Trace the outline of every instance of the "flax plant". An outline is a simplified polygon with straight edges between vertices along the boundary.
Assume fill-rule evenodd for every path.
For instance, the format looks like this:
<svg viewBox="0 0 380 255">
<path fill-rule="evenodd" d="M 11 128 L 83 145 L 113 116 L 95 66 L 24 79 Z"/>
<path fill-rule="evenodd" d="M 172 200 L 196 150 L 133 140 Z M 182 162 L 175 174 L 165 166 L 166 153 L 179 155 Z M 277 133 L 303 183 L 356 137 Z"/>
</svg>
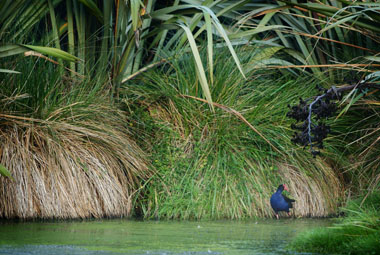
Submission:
<svg viewBox="0 0 380 255">
<path fill-rule="evenodd" d="M 283 61 L 265 61 L 262 65 L 278 68 L 286 68 L 311 73 L 319 78 L 327 85 L 342 79 L 344 72 L 338 70 L 349 69 L 354 70 L 356 79 L 361 77 L 363 71 L 372 70 L 376 65 L 361 63 L 365 57 L 374 56 L 380 51 L 378 38 L 380 16 L 378 11 L 380 7 L 378 3 L 367 3 L 355 1 L 320 1 L 316 2 L 288 1 L 283 0 L 271 3 L 264 1 L 259 1 L 245 6 L 244 12 L 237 24 L 240 30 L 230 38 L 238 38 L 248 43 L 258 43 L 284 47 L 283 51 L 288 56 L 284 56 Z M 325 79 L 327 73 L 329 80 Z"/>
<path fill-rule="evenodd" d="M 101 1 L 51 0 L 43 1 L 32 0 L 28 1 L 4 1 L 0 6 L 1 21 L 0 32 L 1 37 L 5 36 L 0 45 L 0 57 L 24 52 L 19 42 L 30 39 L 29 31 L 37 28 L 43 39 L 37 43 L 46 47 L 35 47 L 31 49 L 41 54 L 62 58 L 53 52 L 58 51 L 71 57 L 76 56 L 74 63 L 72 59 L 65 58 L 70 63 L 61 63 L 72 75 L 91 76 L 90 70 L 104 70 L 103 75 L 109 77 L 113 84 L 113 94 L 118 95 L 118 86 L 149 68 L 156 66 L 175 57 L 178 50 L 185 47 L 191 51 L 196 61 L 197 75 L 204 91 L 204 95 L 208 102 L 212 102 L 209 90 L 209 86 L 203 64 L 200 60 L 196 40 L 203 39 L 202 31 L 206 31 L 206 39 L 208 43 L 209 74 L 212 78 L 213 55 L 212 50 L 216 39 L 220 38 L 224 42 L 241 73 L 244 76 L 238 59 L 230 41 L 229 36 L 219 18 L 228 19 L 224 14 L 232 11 L 240 5 L 227 5 L 211 1 L 175 1 L 171 4 L 163 4 L 158 1 L 143 1 L 139 0 L 121 1 Z M 13 44 L 11 50 L 8 44 Z"/>
</svg>

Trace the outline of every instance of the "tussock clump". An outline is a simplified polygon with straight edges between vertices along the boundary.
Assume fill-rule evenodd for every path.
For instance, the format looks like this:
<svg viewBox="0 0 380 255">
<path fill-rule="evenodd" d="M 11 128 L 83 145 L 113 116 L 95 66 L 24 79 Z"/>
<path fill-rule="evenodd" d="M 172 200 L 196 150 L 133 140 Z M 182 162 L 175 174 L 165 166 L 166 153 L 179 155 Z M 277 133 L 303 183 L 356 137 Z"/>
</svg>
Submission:
<svg viewBox="0 0 380 255">
<path fill-rule="evenodd" d="M 134 191 L 140 187 L 140 181 L 144 179 L 149 175 L 143 153 L 131 138 L 123 132 L 122 115 L 113 112 L 120 121 L 113 121 L 106 117 L 111 112 L 103 112 L 101 120 L 97 114 L 94 106 L 92 119 L 74 121 L 41 121 L 24 118 L 21 122 L 18 117 L 9 117 L 2 123 L 0 160 L 10 171 L 15 181 L 0 177 L 0 216 L 7 218 L 74 218 L 127 216 L 131 214 Z"/>
<path fill-rule="evenodd" d="M 136 191 L 151 174 L 148 169 L 146 155 L 135 142 L 132 122 L 124 112 L 120 110 L 109 93 L 110 86 L 102 70 L 97 69 L 93 76 L 79 80 L 67 77 L 54 64 L 22 58 L 15 61 L 16 69 L 20 71 L 19 75 L 3 75 L 0 81 L 0 163 L 10 171 L 14 180 L 0 176 L 0 218 L 59 218 L 116 217 L 127 216 L 133 213 L 133 203 Z"/>
</svg>

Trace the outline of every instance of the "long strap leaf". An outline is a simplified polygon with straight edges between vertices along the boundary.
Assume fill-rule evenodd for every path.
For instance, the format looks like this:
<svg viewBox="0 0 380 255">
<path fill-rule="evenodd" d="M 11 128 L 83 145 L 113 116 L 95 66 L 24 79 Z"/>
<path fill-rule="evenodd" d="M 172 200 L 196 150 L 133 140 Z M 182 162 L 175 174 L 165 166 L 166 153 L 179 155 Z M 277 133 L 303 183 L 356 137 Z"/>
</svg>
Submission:
<svg viewBox="0 0 380 255">
<path fill-rule="evenodd" d="M 200 82 L 203 90 L 203 92 L 211 109 L 214 111 L 214 107 L 213 107 L 211 95 L 210 91 L 203 66 L 197 46 L 195 41 L 193 35 L 188 27 L 183 24 L 178 24 L 185 32 L 186 34 L 195 60 Z"/>
<path fill-rule="evenodd" d="M 80 59 L 73 55 L 66 52 L 62 50 L 50 47 L 37 46 L 33 45 L 28 45 L 23 44 L 19 45 L 22 46 L 28 49 L 38 52 L 42 54 L 49 55 L 55 57 L 72 62 L 79 61 L 80 61 Z"/>
</svg>

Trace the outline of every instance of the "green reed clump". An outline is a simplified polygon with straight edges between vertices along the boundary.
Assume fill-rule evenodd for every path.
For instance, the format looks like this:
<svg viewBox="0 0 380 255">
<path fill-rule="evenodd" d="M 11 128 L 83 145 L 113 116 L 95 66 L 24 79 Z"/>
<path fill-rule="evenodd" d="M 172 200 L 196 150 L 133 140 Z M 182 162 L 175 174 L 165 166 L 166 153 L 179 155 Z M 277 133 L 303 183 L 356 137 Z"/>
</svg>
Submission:
<svg viewBox="0 0 380 255">
<path fill-rule="evenodd" d="M 272 71 L 253 71 L 247 74 L 247 81 L 243 78 L 232 61 L 221 50 L 215 60 L 214 81 L 211 90 L 214 102 L 220 105 L 214 105 L 215 112 L 211 111 L 209 106 L 198 99 L 203 98 L 201 88 L 196 78 L 197 74 L 190 56 L 185 54 L 182 59 L 175 61 L 159 70 L 145 74 L 140 83 L 128 84 L 123 93 L 126 97 L 125 103 L 133 113 L 139 127 L 145 135 L 146 149 L 150 154 L 156 173 L 140 192 L 139 207 L 140 212 L 144 217 L 189 219 L 196 218 L 235 218 L 272 216 L 272 210 L 269 204 L 270 196 L 280 183 L 287 183 L 291 191 L 291 195 L 296 199 L 295 214 L 301 216 L 325 216 L 336 210 L 336 201 L 341 196 L 340 184 L 332 168 L 321 159 L 313 159 L 308 152 L 294 146 L 291 142 L 290 120 L 286 118 L 287 105 L 298 100 L 298 97 L 311 94 L 312 86 L 304 87 L 305 81 L 312 82 L 310 76 L 297 79 Z M 260 50 L 251 47 L 241 50 L 241 61 L 247 66 L 251 65 Z M 240 113 L 254 128 L 249 127 L 236 113 L 227 109 L 233 109 Z"/>
<path fill-rule="evenodd" d="M 340 220 L 331 227 L 316 229 L 300 234 L 292 243 L 290 247 L 296 250 L 306 252 L 314 252 L 328 254 L 380 254 L 380 215 L 379 211 L 380 207 L 380 192 L 376 192 L 371 194 L 364 199 L 363 198 L 350 201 L 345 208 L 341 209 L 347 216 Z"/>
</svg>

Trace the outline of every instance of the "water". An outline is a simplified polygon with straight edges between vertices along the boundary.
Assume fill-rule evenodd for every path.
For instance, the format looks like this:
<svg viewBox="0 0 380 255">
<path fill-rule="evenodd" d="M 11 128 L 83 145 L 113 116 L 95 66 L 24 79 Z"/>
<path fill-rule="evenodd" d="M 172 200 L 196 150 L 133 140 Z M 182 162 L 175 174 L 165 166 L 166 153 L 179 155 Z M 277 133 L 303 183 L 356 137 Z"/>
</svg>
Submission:
<svg viewBox="0 0 380 255">
<path fill-rule="evenodd" d="M 58 255 L 64 254 L 95 255 L 126 254 L 148 254 L 155 255 L 190 254 L 194 255 L 209 254 L 298 254 L 286 250 L 286 246 L 293 237 L 299 232 L 319 226 L 325 226 L 330 224 L 328 220 L 312 219 L 292 219 L 245 221 L 141 221 L 121 219 L 117 220 L 106 220 L 59 222 L 36 222 L 14 223 L 4 222 L 0 223 L 0 254 L 19 255 L 41 254 Z"/>
</svg>

